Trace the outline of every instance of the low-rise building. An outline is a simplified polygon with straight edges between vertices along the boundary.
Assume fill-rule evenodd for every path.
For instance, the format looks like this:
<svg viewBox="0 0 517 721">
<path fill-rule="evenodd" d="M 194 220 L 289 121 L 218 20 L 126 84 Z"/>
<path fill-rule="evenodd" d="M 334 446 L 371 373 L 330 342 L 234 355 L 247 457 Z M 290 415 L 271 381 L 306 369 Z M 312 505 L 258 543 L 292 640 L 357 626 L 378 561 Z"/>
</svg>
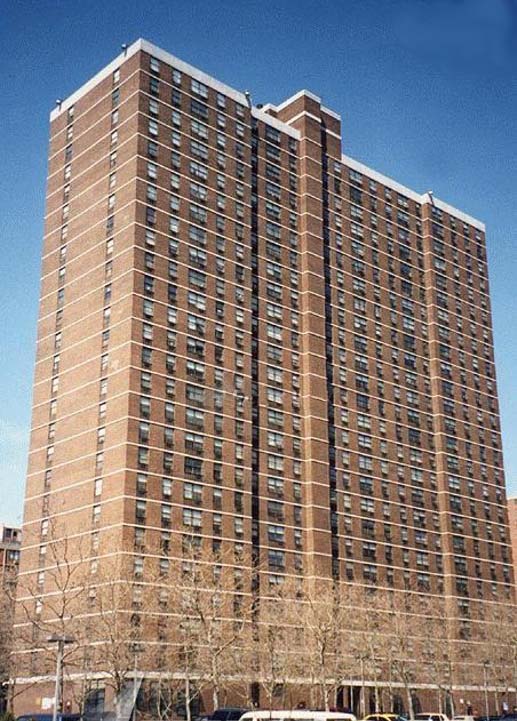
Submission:
<svg viewBox="0 0 517 721">
<path fill-rule="evenodd" d="M 0 524 L 0 579 L 3 584 L 7 579 L 12 580 L 12 575 L 16 576 L 18 570 L 21 542 L 21 528 L 4 524 Z"/>
</svg>

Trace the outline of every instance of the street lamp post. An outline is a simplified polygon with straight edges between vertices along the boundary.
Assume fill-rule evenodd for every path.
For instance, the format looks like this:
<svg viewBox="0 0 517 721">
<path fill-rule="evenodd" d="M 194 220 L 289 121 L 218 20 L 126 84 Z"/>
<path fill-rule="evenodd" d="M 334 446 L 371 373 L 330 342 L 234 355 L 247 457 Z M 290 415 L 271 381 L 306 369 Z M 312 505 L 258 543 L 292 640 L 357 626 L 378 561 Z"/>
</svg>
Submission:
<svg viewBox="0 0 517 721">
<path fill-rule="evenodd" d="M 63 635 L 61 636 L 54 634 L 47 639 L 49 643 L 57 643 L 56 674 L 54 696 L 53 716 L 51 721 L 57 721 L 58 708 L 60 708 L 62 701 L 63 673 L 63 658 L 65 645 L 71 644 L 75 642 L 75 639 L 71 637 Z"/>
<path fill-rule="evenodd" d="M 137 709 L 138 689 L 137 684 L 138 662 L 137 650 L 135 646 L 134 653 L 134 666 L 133 689 L 133 717 L 134 721 L 136 721 L 137 715 Z"/>
<path fill-rule="evenodd" d="M 361 712 L 363 719 L 366 715 L 366 710 L 365 687 L 365 676 L 364 661 L 364 657 L 360 657 L 361 681 L 361 689 L 360 706 Z"/>
<path fill-rule="evenodd" d="M 142 652 L 142 649 L 139 643 L 134 642 L 132 650 L 134 655 L 133 659 L 134 663 L 133 670 L 133 721 L 136 721 L 137 717 L 137 707 L 139 687 L 138 680 L 138 654 Z"/>
<path fill-rule="evenodd" d="M 449 686 L 450 708 L 451 717 L 453 718 L 455 714 L 455 708 L 453 690 L 453 674 L 452 663 L 450 658 L 448 658 L 448 666 Z"/>
<path fill-rule="evenodd" d="M 514 694 L 514 705 L 516 709 L 517 707 L 517 666 L 516 659 L 514 656 L 513 663 L 513 672 Z"/>
<path fill-rule="evenodd" d="M 489 702 L 488 697 L 487 674 L 487 668 L 489 664 L 488 660 L 484 660 L 483 665 L 484 689 L 485 704 L 485 708 L 486 720 L 488 721 L 489 715 Z"/>
</svg>

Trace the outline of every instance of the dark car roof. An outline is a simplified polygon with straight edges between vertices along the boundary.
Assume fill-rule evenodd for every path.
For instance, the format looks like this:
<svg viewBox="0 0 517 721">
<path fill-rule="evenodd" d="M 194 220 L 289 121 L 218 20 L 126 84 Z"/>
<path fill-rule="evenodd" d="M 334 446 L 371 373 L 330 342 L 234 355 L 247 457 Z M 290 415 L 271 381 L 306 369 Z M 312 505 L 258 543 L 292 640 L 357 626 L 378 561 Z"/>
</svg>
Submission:
<svg viewBox="0 0 517 721">
<path fill-rule="evenodd" d="M 33 714 L 24 714 L 18 717 L 17 716 L 17 721 L 30 721 L 34 718 L 34 721 L 52 721 L 53 717 L 52 713 L 48 714 L 44 713 L 35 713 Z M 80 714 L 66 714 L 58 713 L 57 717 L 59 721 L 79 721 L 81 718 Z"/>
</svg>

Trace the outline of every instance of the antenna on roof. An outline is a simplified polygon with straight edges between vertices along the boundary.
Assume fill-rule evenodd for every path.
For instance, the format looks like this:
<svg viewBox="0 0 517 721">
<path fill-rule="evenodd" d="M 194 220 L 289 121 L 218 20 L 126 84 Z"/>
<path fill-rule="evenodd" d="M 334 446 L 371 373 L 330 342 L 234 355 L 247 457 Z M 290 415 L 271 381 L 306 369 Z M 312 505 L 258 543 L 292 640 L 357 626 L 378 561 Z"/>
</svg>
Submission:
<svg viewBox="0 0 517 721">
<path fill-rule="evenodd" d="M 56 98 L 55 104 L 60 111 L 62 103 L 62 99 L 58 98 L 57 100 Z"/>
<path fill-rule="evenodd" d="M 430 190 L 427 192 L 430 201 L 433 206 L 435 205 L 433 192 L 434 191 Z"/>
<path fill-rule="evenodd" d="M 245 94 L 244 92 L 248 105 L 248 106 L 251 110 L 252 105 L 252 101 L 251 94 L 249 91 L 245 91 Z"/>
<path fill-rule="evenodd" d="M 121 46 L 122 50 L 124 54 L 124 56 L 126 56 L 128 47 L 129 46 L 125 43 L 124 42 Z"/>
</svg>

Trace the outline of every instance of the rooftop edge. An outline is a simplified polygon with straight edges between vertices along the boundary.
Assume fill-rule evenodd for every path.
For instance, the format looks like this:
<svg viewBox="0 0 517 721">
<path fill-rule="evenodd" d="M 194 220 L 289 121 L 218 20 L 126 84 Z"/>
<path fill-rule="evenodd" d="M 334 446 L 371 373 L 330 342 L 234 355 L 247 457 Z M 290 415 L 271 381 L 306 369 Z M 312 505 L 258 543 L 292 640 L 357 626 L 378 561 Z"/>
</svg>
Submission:
<svg viewBox="0 0 517 721">
<path fill-rule="evenodd" d="M 78 89 L 60 103 L 59 107 L 54 108 L 50 114 L 50 120 L 53 121 L 99 83 L 107 77 L 123 63 L 141 50 L 174 67 L 215 90 L 222 93 L 243 105 L 248 106 L 248 100 L 245 94 L 221 82 L 200 70 L 144 39 L 139 38 Z M 253 116 L 297 139 L 301 136 L 298 131 L 264 112 L 254 105 L 251 110 Z"/>
<path fill-rule="evenodd" d="M 121 65 L 139 51 L 146 52 L 201 82 L 233 99 L 243 105 L 248 105 L 248 99 L 245 94 L 221 82 L 191 65 L 179 59 L 143 38 L 139 38 L 124 50 L 101 70 L 53 109 L 50 114 L 50 121 L 54 120 Z M 321 104 L 321 99 L 306 89 L 302 89 L 275 107 L 270 102 L 261 108 L 251 106 L 251 115 L 299 140 L 300 133 L 289 125 L 268 114 L 267 109 L 280 110 L 302 96 L 308 97 Z M 431 202 L 428 193 L 420 194 L 343 153 L 342 159 L 350 167 L 422 204 Z M 484 223 L 449 204 L 433 196 L 433 203 L 441 209 L 483 231 L 486 229 Z M 328 108 L 321 106 L 321 110 L 341 121 L 341 116 Z"/>
<path fill-rule="evenodd" d="M 352 158 L 342 153 L 342 161 L 348 166 L 356 170 L 406 196 L 421 204 L 430 203 L 431 201 L 428 193 L 420 194 L 387 176 Z M 433 195 L 433 202 L 437 207 L 463 221 L 484 232 L 486 228 L 485 224 L 481 221 L 467 214 Z"/>
</svg>

